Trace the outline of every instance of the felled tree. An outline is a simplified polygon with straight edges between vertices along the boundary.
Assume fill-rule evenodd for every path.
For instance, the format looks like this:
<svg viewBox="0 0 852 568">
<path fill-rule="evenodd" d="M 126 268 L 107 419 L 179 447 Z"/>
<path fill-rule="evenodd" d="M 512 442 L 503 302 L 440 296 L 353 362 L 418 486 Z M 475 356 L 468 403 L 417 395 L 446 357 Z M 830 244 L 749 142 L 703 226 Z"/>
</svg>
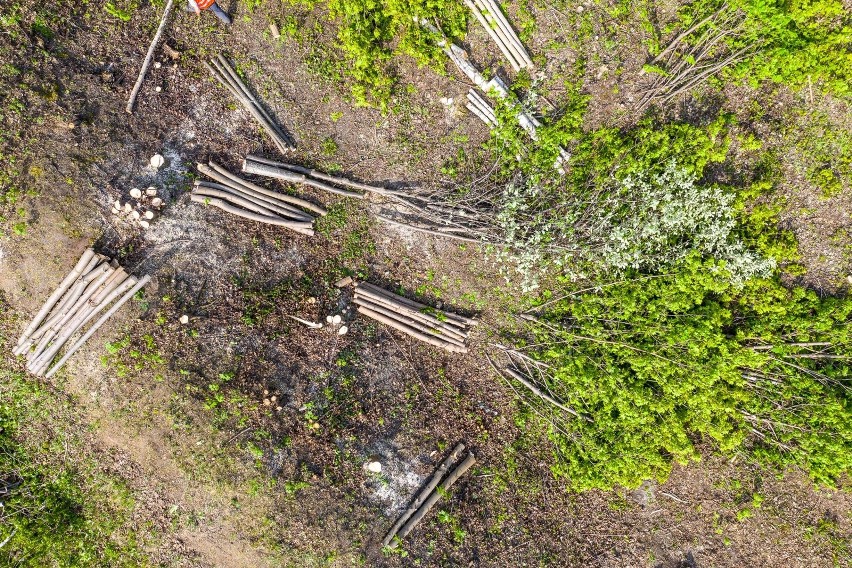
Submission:
<svg viewBox="0 0 852 568">
<path fill-rule="evenodd" d="M 725 455 L 742 454 L 766 464 L 801 466 L 816 481 L 829 484 L 852 470 L 852 397 L 849 390 L 850 331 L 852 304 L 848 299 L 822 299 L 802 288 L 785 289 L 776 279 L 750 279 L 741 290 L 732 285 L 723 262 L 702 259 L 695 253 L 666 273 L 654 275 L 632 274 L 628 279 L 569 296 L 544 308 L 534 327 L 535 342 L 523 352 L 539 361 L 546 370 L 539 379 L 551 394 L 580 415 L 580 419 L 567 415 L 549 433 L 557 451 L 553 472 L 568 479 L 575 489 L 634 487 L 647 478 L 666 479 L 674 462 L 685 463 L 700 459 L 696 444 L 706 440 Z"/>
</svg>

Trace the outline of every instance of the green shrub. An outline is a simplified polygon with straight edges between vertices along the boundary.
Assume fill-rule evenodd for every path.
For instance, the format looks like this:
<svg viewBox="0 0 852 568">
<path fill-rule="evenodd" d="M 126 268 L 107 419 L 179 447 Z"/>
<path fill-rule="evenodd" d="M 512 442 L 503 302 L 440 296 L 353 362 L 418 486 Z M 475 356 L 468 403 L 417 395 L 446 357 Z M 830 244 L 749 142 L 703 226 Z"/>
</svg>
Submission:
<svg viewBox="0 0 852 568">
<path fill-rule="evenodd" d="M 455 39 L 463 37 L 467 23 L 467 10 L 463 3 L 441 0 L 301 0 L 302 4 L 314 7 L 321 4 L 327 7 L 329 17 L 338 22 L 338 45 L 345 55 L 348 62 L 343 67 L 344 72 L 353 82 L 351 89 L 356 105 L 375 106 L 387 111 L 396 80 L 389 61 L 395 55 L 402 54 L 412 56 L 419 65 L 436 64 L 443 68 L 443 55 L 435 45 L 430 33 L 415 22 L 415 18 L 439 23 L 441 30 L 448 38 Z"/>
<path fill-rule="evenodd" d="M 818 482 L 831 483 L 852 470 L 852 399 L 844 382 L 849 380 L 851 302 L 847 299 L 821 299 L 812 291 L 782 286 L 778 279 L 751 279 L 741 290 L 732 286 L 723 263 L 695 254 L 663 274 L 630 274 L 627 279 L 571 296 L 550 306 L 535 329 L 535 342 L 545 345 L 532 350 L 537 359 L 550 366 L 550 390 L 585 418 L 568 421 L 567 431 L 553 428 L 550 435 L 556 446 L 555 474 L 567 477 L 575 489 L 635 487 L 648 478 L 665 479 L 673 462 L 684 463 L 700 459 L 696 444 L 706 440 L 725 455 L 744 454 L 764 464 L 801 466 Z M 803 343 L 831 344 L 807 347 Z"/>
</svg>

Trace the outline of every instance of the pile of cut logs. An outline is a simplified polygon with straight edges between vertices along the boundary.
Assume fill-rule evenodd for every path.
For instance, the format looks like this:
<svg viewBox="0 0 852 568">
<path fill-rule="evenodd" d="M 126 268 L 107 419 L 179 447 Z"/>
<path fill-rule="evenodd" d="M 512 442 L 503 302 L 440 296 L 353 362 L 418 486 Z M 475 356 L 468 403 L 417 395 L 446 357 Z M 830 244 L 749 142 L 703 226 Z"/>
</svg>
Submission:
<svg viewBox="0 0 852 568">
<path fill-rule="evenodd" d="M 453 470 L 439 488 L 437 486 L 443 479 L 449 468 L 454 464 L 465 448 L 464 444 L 459 443 L 452 452 L 440 465 L 427 484 L 416 497 L 409 507 L 398 519 L 383 540 L 382 545 L 391 548 L 396 548 L 401 540 L 408 535 L 411 531 L 437 502 L 467 470 L 475 464 L 475 456 L 471 453 Z"/>
<path fill-rule="evenodd" d="M 15 355 L 27 355 L 27 369 L 37 375 L 51 376 L 125 303 L 151 279 L 146 275 L 139 279 L 129 275 L 115 261 L 111 262 L 107 257 L 97 254 L 91 249 L 87 249 L 72 270 L 45 303 L 20 337 L 14 350 Z M 80 338 L 67 349 L 61 359 L 48 370 L 48 366 L 66 343 L 107 307 L 109 308 Z"/>
<path fill-rule="evenodd" d="M 272 118 L 262 105 L 246 86 L 227 60 L 222 54 L 218 54 L 216 57 L 205 63 L 206 67 L 219 82 L 230 91 L 233 95 L 253 117 L 269 136 L 279 151 L 284 154 L 294 147 L 292 142 L 282 129 Z"/>
<path fill-rule="evenodd" d="M 210 160 L 209 165 L 197 164 L 198 171 L 219 183 L 196 181 L 191 196 L 191 201 L 213 206 L 235 215 L 248 219 L 287 228 L 302 234 L 314 235 L 313 226 L 315 217 L 301 209 L 306 209 L 318 215 L 326 215 L 325 209 L 307 200 L 267 189 L 237 176 Z"/>
<path fill-rule="evenodd" d="M 529 55 L 495 0 L 465 0 L 465 3 L 499 48 L 516 72 L 523 68 L 533 68 L 533 63 Z"/>
<path fill-rule="evenodd" d="M 439 310 L 392 293 L 372 284 L 361 282 L 354 289 L 354 301 L 357 306 L 358 312 L 428 344 L 439 347 L 455 353 L 465 353 L 469 350 L 465 344 L 471 326 L 478 324 L 476 320 L 452 313 Z"/>
</svg>

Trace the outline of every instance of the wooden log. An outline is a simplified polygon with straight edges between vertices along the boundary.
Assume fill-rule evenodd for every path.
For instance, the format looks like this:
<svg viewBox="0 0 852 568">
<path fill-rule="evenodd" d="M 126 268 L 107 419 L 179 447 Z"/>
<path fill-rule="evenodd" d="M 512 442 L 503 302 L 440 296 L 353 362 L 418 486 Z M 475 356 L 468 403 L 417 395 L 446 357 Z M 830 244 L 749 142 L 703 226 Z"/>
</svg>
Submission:
<svg viewBox="0 0 852 568">
<path fill-rule="evenodd" d="M 282 207 L 280 203 L 276 203 L 272 202 L 271 198 L 263 198 L 247 192 L 242 191 L 235 187 L 218 183 L 203 181 L 194 181 L 194 187 L 199 188 L 205 188 L 219 190 L 247 200 L 286 219 L 301 222 L 312 222 L 313 218 L 301 212 L 294 213 L 291 208 Z"/>
<path fill-rule="evenodd" d="M 248 155 L 245 160 L 268 165 L 288 170 L 321 180 L 340 185 L 349 187 L 367 192 L 371 192 L 383 195 L 404 195 L 404 192 L 397 191 L 370 185 L 337 176 L 333 176 L 317 170 L 293 164 L 285 163 L 253 155 Z"/>
<path fill-rule="evenodd" d="M 288 228 L 296 232 L 310 236 L 314 234 L 313 229 L 307 229 L 303 227 L 304 223 L 300 223 L 284 220 L 279 217 L 272 217 L 258 214 L 244 210 L 229 204 L 220 199 L 201 196 L 202 195 L 191 195 L 190 199 L 194 202 L 212 206 L 237 216 L 258 222 L 265 223 Z"/>
<path fill-rule="evenodd" d="M 429 325 L 415 318 L 407 316 L 403 313 L 381 305 L 380 304 L 367 301 L 363 298 L 356 298 L 356 305 L 362 306 L 393 320 L 397 321 L 424 334 L 431 335 L 460 347 L 465 347 L 464 340 L 454 335 L 447 333 L 440 333 L 443 331 Z"/>
<path fill-rule="evenodd" d="M 497 30 L 493 29 L 490 23 L 486 20 L 485 15 L 481 12 L 479 7 L 470 0 L 463 0 L 466 5 L 489 35 L 516 72 L 520 70 L 522 66 L 516 58 L 515 54 L 510 51 L 503 41 L 497 34 Z"/>
<path fill-rule="evenodd" d="M 112 270 L 107 264 L 104 263 L 99 265 L 93 270 L 79 281 L 74 294 L 67 304 L 63 312 L 53 318 L 33 335 L 40 335 L 41 333 L 56 334 L 82 307 L 85 302 L 94 292 L 93 283 L 97 282 L 98 286 L 108 277 Z"/>
<path fill-rule="evenodd" d="M 267 111 L 265 107 L 260 100 L 258 100 L 242 80 L 224 55 L 220 53 L 216 57 L 219 62 L 226 73 L 242 92 L 247 99 L 255 106 L 264 117 L 269 125 L 276 131 L 282 143 L 291 148 L 295 147 L 294 143 Z"/>
<path fill-rule="evenodd" d="M 197 164 L 199 171 L 205 175 L 241 193 L 274 205 L 279 208 L 289 212 L 288 216 L 298 216 L 304 220 L 314 220 L 312 216 L 298 209 L 291 202 L 305 201 L 300 199 L 288 200 L 282 199 L 274 192 L 268 190 L 262 191 L 257 191 L 251 184 L 245 183 L 240 183 L 238 178 L 234 176 L 222 168 L 209 166 L 202 164 Z"/>
<path fill-rule="evenodd" d="M 290 149 L 284 142 L 280 140 L 277 133 L 273 127 L 268 123 L 260 112 L 242 92 L 226 78 L 223 71 L 219 71 L 218 66 L 220 65 L 215 59 L 210 62 L 204 62 L 204 64 L 215 78 L 224 86 L 229 90 L 232 94 L 252 116 L 259 125 L 264 129 L 279 151 L 286 154 Z"/>
<path fill-rule="evenodd" d="M 168 0 L 158 28 L 150 45 L 136 82 L 132 90 L 126 107 L 126 111 L 132 114 L 134 110 L 136 99 L 143 83 L 152 59 L 156 48 L 159 43 L 168 21 L 173 5 L 173 0 Z"/>
<path fill-rule="evenodd" d="M 414 310 L 404 305 L 380 296 L 372 294 L 356 288 L 354 298 L 357 303 L 362 303 L 374 305 L 378 305 L 383 308 L 416 320 L 430 330 L 434 329 L 450 336 L 455 337 L 460 341 L 466 340 L 468 333 L 467 329 L 450 320 L 442 321 L 433 315 Z"/>
<path fill-rule="evenodd" d="M 455 313 L 443 311 L 415 301 L 400 295 L 391 292 L 368 282 L 360 282 L 358 286 L 402 303 L 418 311 L 426 310 L 429 311 L 438 311 L 450 320 L 454 320 L 462 324 L 471 325 L 477 325 L 479 321 Z"/>
<path fill-rule="evenodd" d="M 28 366 L 34 374 L 41 375 L 65 343 L 104 307 L 101 303 L 95 304 L 92 300 L 95 296 L 94 292 L 84 299 L 81 306 L 73 318 L 63 325 L 62 331 L 47 350 Z M 110 273 L 98 287 L 96 291 L 101 291 L 102 287 L 107 286 L 103 293 L 107 294 L 118 287 L 125 278 L 120 281 L 112 280 L 110 284 L 106 285 L 106 279 L 113 274 Z"/>
<path fill-rule="evenodd" d="M 363 194 L 334 187 L 320 181 L 310 178 L 305 175 L 294 172 L 284 169 L 253 161 L 247 159 L 243 163 L 243 171 L 247 173 L 280 179 L 293 183 L 308 185 L 334 194 L 361 199 L 365 198 Z"/>
<path fill-rule="evenodd" d="M 208 166 L 216 172 L 244 188 L 249 189 L 274 199 L 298 206 L 323 216 L 327 215 L 327 210 L 321 206 L 305 199 L 268 189 L 241 178 L 215 163 L 210 161 Z"/>
<path fill-rule="evenodd" d="M 455 482 L 475 464 L 476 460 L 474 454 L 468 454 L 464 461 L 455 468 L 446 479 L 438 490 L 434 491 L 415 513 L 411 517 L 408 521 L 397 533 L 398 540 L 395 540 L 388 544 L 389 547 L 396 548 L 398 541 L 406 537 L 412 530 L 441 498 L 442 494 L 446 494 Z"/>
<path fill-rule="evenodd" d="M 488 13 L 490 14 L 501 29 L 504 37 L 508 38 L 508 47 L 512 48 L 519 59 L 528 67 L 533 67 L 533 63 L 526 49 L 523 45 L 503 12 L 494 0 L 476 0 L 487 8 Z"/>
<path fill-rule="evenodd" d="M 464 443 L 458 443 L 449 456 L 443 461 L 435 471 L 427 484 L 420 492 L 412 502 L 409 508 L 401 515 L 382 541 L 382 546 L 387 546 L 393 539 L 399 529 L 419 508 L 428 497 L 443 478 L 449 468 L 458 458 L 465 448 Z"/>
<path fill-rule="evenodd" d="M 444 322 L 431 315 L 416 311 L 402 304 L 357 288 L 356 287 L 354 299 L 357 304 L 364 304 L 368 307 L 374 305 L 379 307 L 401 317 L 415 320 L 419 326 L 423 326 L 423 331 L 437 335 L 446 335 L 462 342 L 468 337 L 465 329 L 453 326 L 453 322 L 448 321 Z"/>
<path fill-rule="evenodd" d="M 31 333 L 36 330 L 52 309 L 59 301 L 63 295 L 81 275 L 82 272 L 94 255 L 94 251 L 89 247 L 83 253 L 74 267 L 42 306 L 38 313 L 31 321 L 18 340 L 17 345 L 22 345 L 28 338 Z"/>
<path fill-rule="evenodd" d="M 270 208 L 262 206 L 242 197 L 235 191 L 227 191 L 208 187 L 204 185 L 196 185 L 192 191 L 192 195 L 198 195 L 219 198 L 253 212 L 273 217 L 283 218 Z"/>
<path fill-rule="evenodd" d="M 107 312 L 103 314 L 99 320 L 89 328 L 87 332 L 71 347 L 67 350 L 65 354 L 47 373 L 44 377 L 49 378 L 59 370 L 70 357 L 122 306 L 150 281 L 150 276 L 145 275 L 135 283 L 133 287 L 122 296 L 118 300 Z M 110 302 L 114 299 L 112 293 L 109 298 Z"/>
<path fill-rule="evenodd" d="M 442 348 L 454 353 L 465 353 L 469 350 L 465 347 L 460 347 L 443 339 L 440 339 L 434 336 L 425 334 L 417 330 L 390 318 L 382 315 L 370 309 L 360 305 L 356 310 L 361 313 L 408 335 L 431 345 Z"/>
</svg>

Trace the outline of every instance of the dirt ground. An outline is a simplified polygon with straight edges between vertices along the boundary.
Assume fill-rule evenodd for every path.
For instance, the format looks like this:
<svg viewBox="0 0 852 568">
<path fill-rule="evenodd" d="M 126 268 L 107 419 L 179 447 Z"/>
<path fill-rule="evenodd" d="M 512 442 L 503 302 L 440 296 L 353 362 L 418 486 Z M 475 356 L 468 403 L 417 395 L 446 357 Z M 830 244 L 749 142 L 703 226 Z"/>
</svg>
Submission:
<svg viewBox="0 0 852 568">
<path fill-rule="evenodd" d="M 5 154 L 18 156 L 17 166 L 33 196 L 24 199 L 27 233 L 0 238 L 0 282 L 21 328 L 88 245 L 116 257 L 135 273 L 155 277 L 145 294 L 95 335 L 52 384 L 75 398 L 89 447 L 105 470 L 125 480 L 136 502 L 131 523 L 155 565 L 188 567 L 289 566 L 789 566 L 851 566 L 852 492 L 817 489 L 798 471 L 777 475 L 747 463 L 711 458 L 675 470 L 665 483 L 648 483 L 637 491 L 572 493 L 547 468 L 552 453 L 543 433 L 516 424 L 517 401 L 485 364 L 484 355 L 511 321 L 505 311 L 521 301 L 488 255 L 475 248 L 396 229 L 373 220 L 374 203 L 351 203 L 298 187 L 297 191 L 331 207 L 312 238 L 248 222 L 190 203 L 188 193 L 198 161 L 215 160 L 237 172 L 246 153 L 276 154 L 251 120 L 208 75 L 201 61 L 220 50 L 230 55 L 298 144 L 290 159 L 377 184 L 429 187 L 450 182 L 440 169 L 462 146 L 472 152 L 489 136 L 484 126 L 461 107 L 468 87 L 454 72 L 444 74 L 400 60 L 399 75 L 412 89 L 395 99 L 391 114 L 352 106 L 346 86 L 317 75 L 310 63 L 311 45 L 270 37 L 266 27 L 292 13 L 307 22 L 322 18 L 273 1 L 250 13 L 241 3 L 225 1 L 236 22 L 227 30 L 209 13 L 200 19 L 179 10 L 164 39 L 182 54 L 174 61 L 159 49 L 133 115 L 123 109 L 161 9 L 143 2 L 124 23 L 91 4 L 60 3 L 46 23 L 51 37 L 36 32 L 34 6 L 3 1 L 0 10 L 21 14 L 18 39 L 3 38 L 3 53 L 19 72 L 2 71 L 7 98 L 25 101 L 27 111 L 6 117 Z M 592 18 L 588 46 L 574 40 L 581 22 L 575 5 L 530 6 L 539 24 L 528 39 L 531 51 L 546 55 L 545 73 L 554 77 L 581 56 L 591 57 L 583 88 L 594 96 L 589 124 L 627 124 L 641 65 L 636 38 L 607 50 L 611 19 Z M 450 356 L 355 316 L 350 295 L 332 284 L 347 273 L 481 318 L 468 355 Z M 407 539 L 402 553 L 383 555 L 379 542 L 400 511 L 456 442 L 464 442 L 477 457 L 476 466 Z M 833 289 L 849 270 L 842 243 L 824 241 L 850 222 L 848 197 L 830 202 L 797 194 L 816 221 L 788 215 L 817 271 L 812 282 Z M 110 214 L 114 200 L 127 200 L 131 187 L 156 186 L 168 204 L 147 232 Z M 319 321 L 339 312 L 351 328 L 348 334 L 305 328 L 287 316 Z M 474 58 L 486 65 L 498 61 L 480 29 L 468 39 Z M 558 104 L 561 83 L 545 80 L 545 95 Z M 166 168 L 155 171 L 147 162 L 156 151 L 167 158 Z M 371 459 L 383 463 L 380 476 L 364 469 Z M 329 31 L 311 41 L 331 41 Z"/>
</svg>

